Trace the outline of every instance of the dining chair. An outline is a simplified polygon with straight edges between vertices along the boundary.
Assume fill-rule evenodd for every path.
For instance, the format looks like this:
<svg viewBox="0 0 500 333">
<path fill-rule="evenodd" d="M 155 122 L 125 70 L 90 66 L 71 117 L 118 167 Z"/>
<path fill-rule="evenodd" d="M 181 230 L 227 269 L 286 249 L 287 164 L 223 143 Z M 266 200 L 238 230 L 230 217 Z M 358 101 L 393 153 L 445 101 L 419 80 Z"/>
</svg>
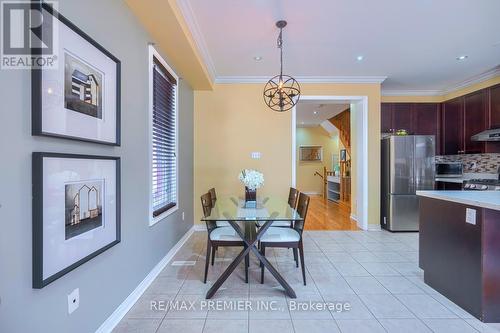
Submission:
<svg viewBox="0 0 500 333">
<path fill-rule="evenodd" d="M 246 246 L 242 239 L 238 236 L 236 232 L 231 226 L 225 227 L 218 227 L 216 221 L 206 221 L 207 231 L 208 230 L 206 259 L 204 277 L 204 283 L 206 283 L 210 258 L 212 255 L 212 267 L 214 264 L 215 256 L 215 252 L 218 247 Z M 210 192 L 208 192 L 201 196 L 201 200 L 204 218 L 210 216 L 213 207 Z M 245 258 L 245 279 L 248 284 L 248 276 L 249 258 L 248 254 Z"/>
<path fill-rule="evenodd" d="M 288 203 L 291 208 L 295 209 L 297 205 L 297 200 L 299 195 L 299 191 L 296 189 L 292 187 L 290 187 L 288 199 Z M 271 225 L 274 227 L 293 227 L 292 221 L 276 221 Z M 260 221 L 257 223 L 260 228 L 265 223 L 264 221 Z"/>
<path fill-rule="evenodd" d="M 306 280 L 304 260 L 303 240 L 302 236 L 305 224 L 310 198 L 310 197 L 303 193 L 300 193 L 297 208 L 297 212 L 302 218 L 302 220 L 295 221 L 293 228 L 269 227 L 265 234 L 264 234 L 260 240 L 260 251 L 265 257 L 265 251 L 267 247 L 282 248 L 292 248 L 296 251 L 299 250 L 304 285 L 306 285 Z M 264 268 L 261 264 L 261 283 L 264 283 Z"/>
<path fill-rule="evenodd" d="M 211 202 L 212 208 L 215 207 L 215 204 L 217 200 L 217 197 L 215 188 L 211 188 L 209 191 L 209 192 L 211 196 Z M 217 227 L 231 227 L 228 221 L 217 221 L 216 223 Z"/>
</svg>

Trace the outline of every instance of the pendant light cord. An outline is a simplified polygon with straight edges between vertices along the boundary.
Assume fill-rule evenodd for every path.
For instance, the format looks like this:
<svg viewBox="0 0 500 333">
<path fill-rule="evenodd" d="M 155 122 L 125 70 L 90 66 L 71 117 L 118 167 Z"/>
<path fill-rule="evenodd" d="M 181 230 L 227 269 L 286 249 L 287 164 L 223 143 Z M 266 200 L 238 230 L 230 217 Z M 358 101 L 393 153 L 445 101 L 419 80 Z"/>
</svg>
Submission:
<svg viewBox="0 0 500 333">
<path fill-rule="evenodd" d="M 283 41 L 282 36 L 283 28 L 280 28 L 280 31 L 277 42 L 277 46 L 280 50 L 280 78 L 282 77 L 283 73 Z"/>
</svg>

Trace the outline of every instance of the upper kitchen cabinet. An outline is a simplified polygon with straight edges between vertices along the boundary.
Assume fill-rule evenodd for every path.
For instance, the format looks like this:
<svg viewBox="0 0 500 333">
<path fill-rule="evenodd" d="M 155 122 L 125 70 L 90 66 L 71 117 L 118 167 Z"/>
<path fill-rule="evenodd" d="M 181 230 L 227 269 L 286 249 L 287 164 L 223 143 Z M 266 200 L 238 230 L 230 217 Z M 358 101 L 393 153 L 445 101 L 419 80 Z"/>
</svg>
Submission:
<svg viewBox="0 0 500 333">
<path fill-rule="evenodd" d="M 381 106 L 381 132 L 384 133 L 388 133 L 393 132 L 394 128 L 392 124 L 392 108 L 393 104 L 391 103 L 382 103 Z"/>
<path fill-rule="evenodd" d="M 412 114 L 412 104 L 408 103 L 394 103 L 392 107 L 392 128 L 396 130 L 403 129 L 407 130 L 409 133 L 413 133 Z"/>
<path fill-rule="evenodd" d="M 488 124 L 488 128 L 500 128 L 500 85 L 496 85 L 489 89 L 489 111 Z M 486 142 L 486 152 L 491 153 L 500 153 L 500 142 Z"/>
<path fill-rule="evenodd" d="M 464 153 L 463 142 L 464 142 L 463 137 L 464 132 L 463 129 L 463 121 L 464 99 L 462 96 L 443 103 L 443 115 L 442 138 L 442 154 L 448 155 Z"/>
<path fill-rule="evenodd" d="M 490 88 L 490 120 L 489 127 L 492 128 L 500 128 L 500 85 L 497 85 Z"/>
<path fill-rule="evenodd" d="M 436 153 L 440 154 L 440 126 L 441 120 L 440 111 L 441 107 L 439 103 L 382 103 L 381 108 L 381 128 L 382 132 L 387 133 L 400 129 L 406 129 L 410 134 L 421 135 L 436 135 Z"/>
<path fill-rule="evenodd" d="M 472 154 L 475 153 L 483 153 L 485 150 L 485 143 L 478 141 L 472 141 L 470 137 L 487 129 L 488 126 L 487 121 L 487 103 L 488 91 L 484 89 L 464 96 L 464 142 L 463 149 L 464 153 Z"/>
<path fill-rule="evenodd" d="M 441 129 L 441 115 L 440 110 L 441 108 L 439 103 L 415 103 L 412 107 L 412 113 L 413 133 L 417 135 L 434 135 L 436 139 L 436 155 L 441 153 L 440 135 Z"/>
</svg>

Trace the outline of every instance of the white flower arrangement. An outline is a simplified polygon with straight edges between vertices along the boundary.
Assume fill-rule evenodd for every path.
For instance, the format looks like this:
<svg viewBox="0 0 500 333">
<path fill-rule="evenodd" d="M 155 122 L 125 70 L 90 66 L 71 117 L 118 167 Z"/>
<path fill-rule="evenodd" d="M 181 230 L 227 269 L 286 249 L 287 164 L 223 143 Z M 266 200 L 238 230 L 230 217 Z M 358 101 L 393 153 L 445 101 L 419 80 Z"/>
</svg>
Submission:
<svg viewBox="0 0 500 333">
<path fill-rule="evenodd" d="M 247 187 L 251 190 L 255 190 L 263 186 L 264 184 L 264 176 L 262 173 L 252 169 L 245 169 L 240 172 L 239 176 L 239 180 Z"/>
</svg>

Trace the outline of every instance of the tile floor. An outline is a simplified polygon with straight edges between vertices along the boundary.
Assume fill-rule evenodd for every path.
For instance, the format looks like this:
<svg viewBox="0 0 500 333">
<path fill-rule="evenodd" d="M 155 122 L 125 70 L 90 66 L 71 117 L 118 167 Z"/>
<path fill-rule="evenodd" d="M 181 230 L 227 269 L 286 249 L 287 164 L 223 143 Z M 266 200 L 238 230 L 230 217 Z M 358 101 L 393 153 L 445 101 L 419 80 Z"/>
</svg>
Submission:
<svg viewBox="0 0 500 333">
<path fill-rule="evenodd" d="M 267 250 L 266 254 L 298 294 L 294 301 L 286 297 L 270 273 L 266 272 L 265 284 L 260 284 L 260 271 L 255 257 L 251 262 L 249 284 L 244 283 L 244 273 L 242 264 L 225 283 L 213 299 L 214 303 L 210 307 L 204 297 L 206 291 L 238 252 L 238 248 L 219 249 L 215 266 L 209 268 L 209 280 L 206 285 L 202 282 L 205 256 L 206 232 L 195 232 L 163 271 L 115 329 L 114 333 L 135 332 L 148 333 L 259 332 L 287 333 L 346 332 L 407 332 L 500 332 L 500 324 L 483 324 L 423 282 L 423 273 L 418 266 L 418 233 L 400 233 L 352 231 L 307 231 L 304 236 L 305 258 L 307 273 L 307 286 L 303 286 L 300 269 L 295 267 L 291 250 L 281 249 Z M 327 303 L 329 308 L 310 310 L 306 305 L 319 305 Z M 191 261 L 191 265 L 178 265 L 182 261 Z M 302 304 L 303 308 L 297 309 L 297 304 Z"/>
</svg>

